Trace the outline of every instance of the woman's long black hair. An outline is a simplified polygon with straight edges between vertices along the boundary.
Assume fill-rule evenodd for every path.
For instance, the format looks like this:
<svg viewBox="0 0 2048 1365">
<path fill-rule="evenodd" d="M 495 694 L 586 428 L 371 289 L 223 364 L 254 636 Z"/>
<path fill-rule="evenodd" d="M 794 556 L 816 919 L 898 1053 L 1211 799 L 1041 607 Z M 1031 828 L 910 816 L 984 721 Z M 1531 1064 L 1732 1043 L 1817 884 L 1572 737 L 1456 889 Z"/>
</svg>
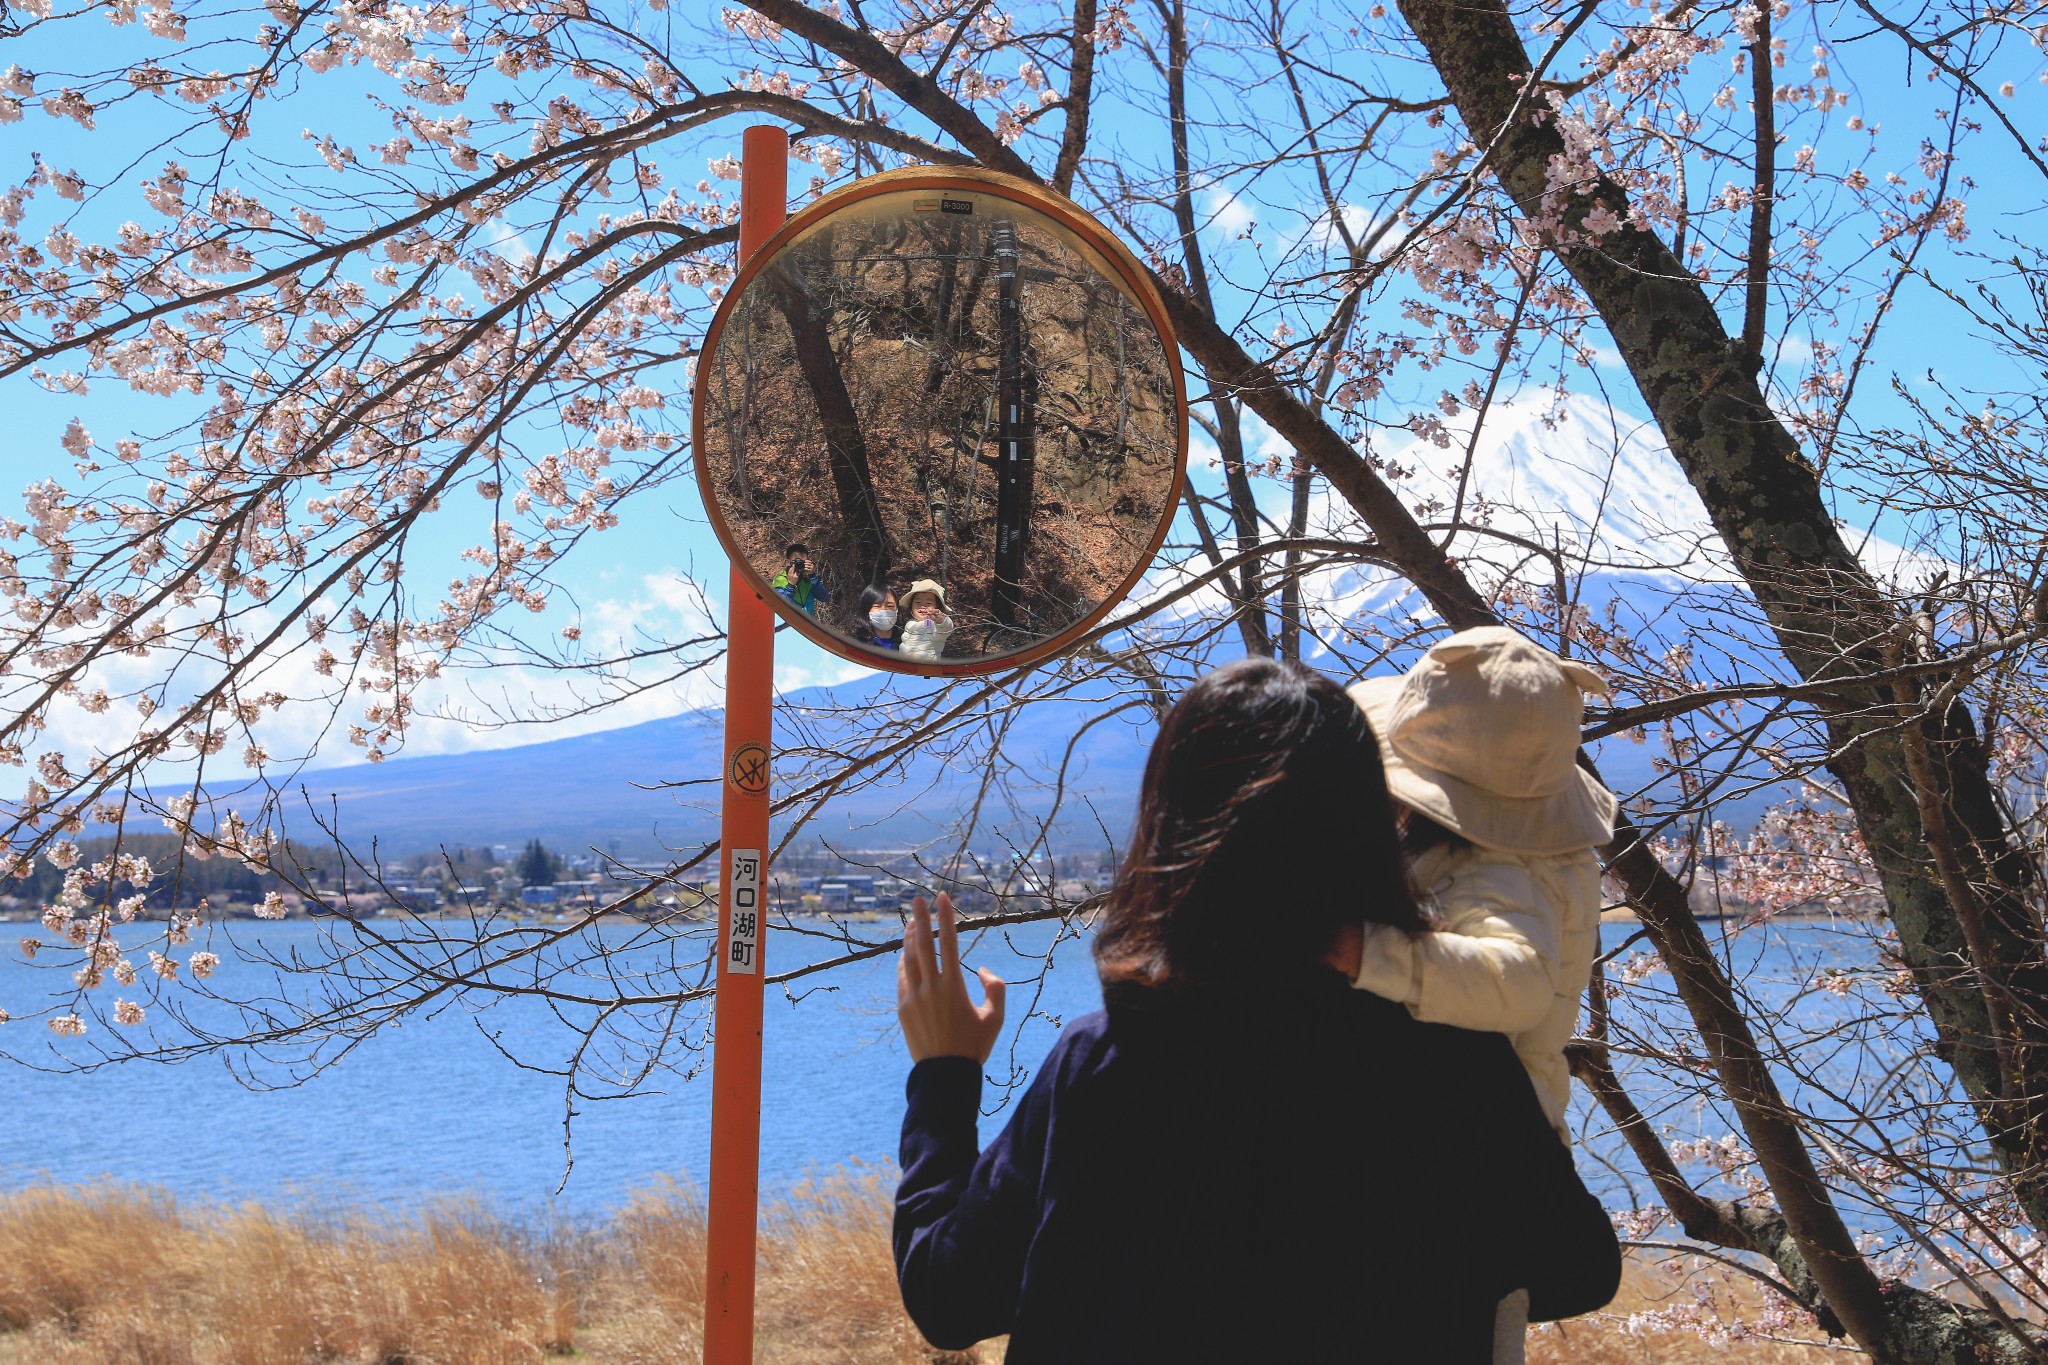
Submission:
<svg viewBox="0 0 2048 1365">
<path fill-rule="evenodd" d="M 1133 838 L 1095 938 L 1094 953 L 1107 998 L 1113 1003 L 1162 990 L 1240 989 L 1300 979 L 1315 970 L 1343 926 L 1377 922 L 1420 933 L 1427 925 L 1410 892 L 1375 739 L 1360 709 L 1333 680 L 1297 664 L 1256 659 L 1230 664 L 1199 680 L 1167 716 L 1147 760 Z"/>
</svg>

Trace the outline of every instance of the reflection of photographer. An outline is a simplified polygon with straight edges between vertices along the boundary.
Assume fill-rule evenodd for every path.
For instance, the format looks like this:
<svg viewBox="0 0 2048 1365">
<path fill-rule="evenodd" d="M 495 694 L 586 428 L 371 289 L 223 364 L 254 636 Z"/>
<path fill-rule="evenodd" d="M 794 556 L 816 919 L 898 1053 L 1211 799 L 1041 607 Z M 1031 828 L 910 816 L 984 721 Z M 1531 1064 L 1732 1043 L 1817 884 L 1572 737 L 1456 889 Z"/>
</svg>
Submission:
<svg viewBox="0 0 2048 1365">
<path fill-rule="evenodd" d="M 816 576 L 814 566 L 806 546 L 799 543 L 788 546 L 785 568 L 770 581 L 773 589 L 808 615 L 815 617 L 817 605 L 830 602 L 830 592 Z"/>
</svg>

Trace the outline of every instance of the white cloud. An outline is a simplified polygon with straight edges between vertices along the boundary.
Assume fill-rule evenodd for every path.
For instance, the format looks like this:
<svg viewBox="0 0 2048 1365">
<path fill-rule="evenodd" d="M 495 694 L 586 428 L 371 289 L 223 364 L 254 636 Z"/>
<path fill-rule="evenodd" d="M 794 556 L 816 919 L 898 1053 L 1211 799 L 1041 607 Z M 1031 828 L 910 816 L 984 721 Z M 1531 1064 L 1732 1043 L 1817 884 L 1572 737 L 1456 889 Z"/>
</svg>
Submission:
<svg viewBox="0 0 2048 1365">
<path fill-rule="evenodd" d="M 1322 213 L 1313 220 L 1308 237 L 1327 250 L 1342 249 L 1347 235 L 1354 242 L 1366 240 L 1380 225 L 1378 219 L 1363 206 L 1348 203 L 1341 206 L 1336 214 Z M 1382 241 L 1374 256 L 1384 256 L 1395 239 L 1391 233 Z"/>
<path fill-rule="evenodd" d="M 535 253 L 522 234 L 513 228 L 501 218 L 494 218 L 491 223 L 490 229 L 482 243 L 484 248 L 496 252 L 515 264 L 524 265 L 532 261 Z"/>
<path fill-rule="evenodd" d="M 1774 353 L 1777 366 L 1783 370 L 1798 371 L 1811 364 L 1813 357 L 1813 347 L 1809 337 L 1788 333 L 1780 338 L 1776 344 Z"/>
<path fill-rule="evenodd" d="M 1199 192 L 1198 203 L 1211 228 L 1216 231 L 1236 237 L 1247 232 L 1257 223 L 1255 207 L 1242 197 L 1227 189 L 1211 186 Z"/>
<path fill-rule="evenodd" d="M 874 674 L 877 669 L 830 653 L 792 631 L 784 631 L 777 634 L 774 685 L 779 694 L 816 686 L 833 686 Z"/>
<path fill-rule="evenodd" d="M 724 669 L 718 661 L 691 671 L 683 666 L 716 650 L 725 603 L 696 590 L 677 572 L 666 570 L 643 574 L 631 595 L 596 599 L 575 616 L 549 611 L 524 639 L 558 651 L 558 664 L 503 646 L 450 665 L 414 692 L 415 709 L 395 758 L 494 749 L 626 726 L 722 703 Z M 252 737 L 270 756 L 270 769 L 282 774 L 298 764 L 321 769 L 369 762 L 365 750 L 348 742 L 348 727 L 363 723 L 363 707 L 388 695 L 350 687 L 345 664 L 326 677 L 316 670 L 319 649 L 294 630 L 290 642 L 247 670 L 243 695 L 277 692 L 293 699 L 257 719 L 249 736 L 238 732 L 205 765 L 209 782 L 247 776 L 242 753 Z M 176 709 L 219 675 L 184 659 L 160 710 L 147 720 L 132 701 L 115 701 L 97 715 L 68 698 L 51 705 L 49 723 L 28 759 L 50 751 L 62 753 L 73 771 L 132 742 L 143 724 L 166 724 Z M 159 691 L 175 659 L 167 650 L 140 659 L 116 655 L 94 664 L 82 690 L 102 688 L 111 696 Z M 153 784 L 190 782 L 192 750 L 182 746 L 146 773 Z M 276 626 L 280 613 L 264 606 L 245 613 L 241 629 L 253 638 Z M 580 625 L 583 637 L 572 644 L 559 634 L 564 624 Z M 814 681 L 838 681 L 818 669 Z"/>
</svg>

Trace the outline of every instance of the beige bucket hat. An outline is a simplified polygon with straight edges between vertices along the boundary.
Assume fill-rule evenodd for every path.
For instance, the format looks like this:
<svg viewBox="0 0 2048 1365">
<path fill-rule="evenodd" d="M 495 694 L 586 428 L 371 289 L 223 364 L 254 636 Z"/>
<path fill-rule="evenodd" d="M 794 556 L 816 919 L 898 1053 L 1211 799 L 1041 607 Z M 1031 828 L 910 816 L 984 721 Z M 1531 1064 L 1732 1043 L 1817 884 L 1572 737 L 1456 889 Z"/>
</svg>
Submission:
<svg viewBox="0 0 2048 1365">
<path fill-rule="evenodd" d="M 1618 803 L 1611 792 L 1575 764 L 1586 692 L 1607 694 L 1609 685 L 1595 670 L 1561 658 L 1506 627 L 1481 627 L 1457 633 L 1434 646 L 1404 675 L 1363 680 L 1349 690 L 1376 733 L 1391 795 L 1479 845 L 1513 853 L 1546 856 L 1595 847 L 1610 840 Z"/>
<path fill-rule="evenodd" d="M 944 587 L 933 578 L 916 579 L 901 596 L 899 602 L 906 605 L 911 597 L 921 592 L 929 592 L 936 597 L 942 611 L 950 611 Z"/>
</svg>

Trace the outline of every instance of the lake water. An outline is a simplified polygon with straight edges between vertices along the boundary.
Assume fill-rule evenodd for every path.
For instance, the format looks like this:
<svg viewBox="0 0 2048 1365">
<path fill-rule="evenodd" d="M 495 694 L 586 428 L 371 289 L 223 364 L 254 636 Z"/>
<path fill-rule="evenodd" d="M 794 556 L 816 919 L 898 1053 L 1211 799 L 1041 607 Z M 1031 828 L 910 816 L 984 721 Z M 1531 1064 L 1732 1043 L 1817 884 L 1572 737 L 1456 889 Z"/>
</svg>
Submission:
<svg viewBox="0 0 2048 1365">
<path fill-rule="evenodd" d="M 599 1216 L 635 1187 L 667 1174 L 702 1183 L 708 1163 L 711 1085 L 708 1067 L 692 1078 L 657 1076 L 658 1093 L 576 1105 L 573 1170 L 564 1178 L 562 1081 L 512 1066 L 460 1007 L 387 1028 L 326 1071 L 290 1089 L 251 1089 L 217 1057 L 165 1065 L 128 1062 L 91 1075 L 55 1074 L 0 1062 L 0 1185 L 13 1188 L 43 1177 L 70 1184 L 103 1177 L 157 1185 L 187 1197 L 308 1195 L 403 1204 L 453 1192 L 473 1193 L 518 1213 Z M 894 957 L 886 955 L 803 983 L 828 986 L 792 1004 L 771 987 L 767 1006 L 762 1107 L 763 1193 L 785 1190 L 808 1174 L 851 1161 L 879 1162 L 893 1158 L 908 1062 L 894 1024 Z M 1037 987 L 1010 990 L 1011 1013 L 1034 1012 L 1013 1046 L 1016 1065 L 1029 1069 L 1046 1053 L 1061 1022 L 1099 1006 L 1086 943 L 1037 923 L 986 938 L 966 959 L 1015 979 L 1048 957 L 1053 966 Z M 1738 940 L 1742 974 L 1758 996 L 1806 1000 L 1815 965 L 1858 951 L 1857 940 L 1815 926 L 1753 929 Z M 560 1056 L 570 1034 L 531 1002 L 496 1007 L 481 1017 L 523 1056 Z M 23 1014 L 51 989 L 54 972 L 22 960 L 9 935 L 0 965 L 0 1005 Z M 20 1061 L 50 1060 L 52 1037 L 40 1023 L 16 1020 L 0 1030 L 0 1045 Z M 289 922 L 235 928 L 276 950 L 313 946 L 318 926 Z M 787 968 L 812 948 L 782 933 L 768 945 L 770 968 Z M 990 1065 L 1000 1073 L 1012 1055 L 1007 1038 Z M 232 985 L 236 964 L 225 960 L 215 985 Z M 1611 946 L 1633 926 L 1607 926 Z M 983 1119 L 984 1138 L 1002 1120 Z"/>
</svg>

